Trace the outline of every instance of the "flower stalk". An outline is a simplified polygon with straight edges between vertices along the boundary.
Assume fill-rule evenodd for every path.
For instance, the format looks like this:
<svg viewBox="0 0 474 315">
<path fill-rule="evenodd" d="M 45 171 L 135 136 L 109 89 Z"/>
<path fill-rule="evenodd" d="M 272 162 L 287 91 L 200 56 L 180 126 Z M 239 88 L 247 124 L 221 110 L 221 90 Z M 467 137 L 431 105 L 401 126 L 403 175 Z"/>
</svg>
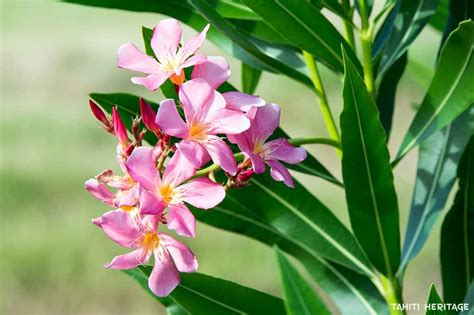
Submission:
<svg viewBox="0 0 474 315">
<path fill-rule="evenodd" d="M 316 63 L 313 55 L 308 52 L 303 51 L 303 55 L 312 81 L 316 92 L 320 107 L 321 112 L 328 132 L 330 138 L 338 143 L 340 142 L 340 136 L 333 116 L 328 102 L 326 92 Z M 342 151 L 337 147 L 336 151 L 339 157 L 342 158 Z"/>
</svg>

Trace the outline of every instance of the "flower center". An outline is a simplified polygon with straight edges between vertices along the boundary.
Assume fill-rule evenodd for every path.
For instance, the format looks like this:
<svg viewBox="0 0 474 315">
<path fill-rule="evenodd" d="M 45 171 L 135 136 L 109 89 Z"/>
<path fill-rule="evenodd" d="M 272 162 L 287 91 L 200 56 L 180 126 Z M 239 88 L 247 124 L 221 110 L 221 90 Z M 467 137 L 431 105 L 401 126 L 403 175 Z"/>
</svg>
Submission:
<svg viewBox="0 0 474 315">
<path fill-rule="evenodd" d="M 163 71 L 170 72 L 174 72 L 179 67 L 181 63 L 178 57 L 179 56 L 174 56 L 170 54 L 169 54 L 165 60 L 161 63 L 161 67 Z"/>
<path fill-rule="evenodd" d="M 207 136 L 207 126 L 197 123 L 192 125 L 191 125 L 190 129 L 189 127 L 190 138 L 196 140 L 205 140 Z"/>
<path fill-rule="evenodd" d="M 148 252 L 153 250 L 157 248 L 160 244 L 160 239 L 156 232 L 150 232 L 145 234 L 141 241 L 142 248 L 146 251 Z"/>
<path fill-rule="evenodd" d="M 173 188 L 171 185 L 167 184 L 162 184 L 164 185 L 160 186 L 159 192 L 165 202 L 167 203 L 171 202 L 175 193 Z"/>
<path fill-rule="evenodd" d="M 265 150 L 264 143 L 263 141 L 257 141 L 256 143 L 255 141 L 253 152 L 258 155 L 261 154 L 263 154 Z"/>
</svg>

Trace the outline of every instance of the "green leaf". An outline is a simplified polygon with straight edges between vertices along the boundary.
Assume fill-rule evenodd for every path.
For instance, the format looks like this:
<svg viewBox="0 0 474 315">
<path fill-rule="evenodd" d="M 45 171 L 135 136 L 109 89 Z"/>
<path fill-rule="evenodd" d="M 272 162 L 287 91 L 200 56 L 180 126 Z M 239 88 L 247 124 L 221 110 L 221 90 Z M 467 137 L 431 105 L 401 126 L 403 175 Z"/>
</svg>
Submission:
<svg viewBox="0 0 474 315">
<path fill-rule="evenodd" d="M 405 70 L 407 63 L 407 53 L 405 53 L 387 70 L 386 75 L 382 79 L 377 89 L 377 93 L 376 100 L 377 107 L 380 113 L 380 119 L 388 139 L 391 131 L 395 102 L 396 93 L 398 84 Z"/>
<path fill-rule="evenodd" d="M 226 20 L 215 11 L 213 7 L 203 0 L 189 0 L 189 1 L 197 11 L 205 17 L 209 22 L 232 42 L 232 46 L 238 45 L 240 47 L 247 53 L 255 58 L 259 63 L 264 65 L 264 68 L 258 67 L 260 69 L 267 70 L 284 74 L 308 86 L 312 86 L 310 79 L 305 74 L 289 63 L 278 49 L 269 49 L 265 50 L 265 48 L 269 46 L 268 43 L 255 39 L 251 39 L 236 28 L 233 24 Z M 244 61 L 248 64 L 255 67 L 255 64 Z"/>
<path fill-rule="evenodd" d="M 431 26 L 438 31 L 441 32 L 444 30 L 447 22 L 448 16 L 448 12 L 449 0 L 441 0 L 435 13 L 431 18 L 429 22 L 430 26 Z"/>
<path fill-rule="evenodd" d="M 279 249 L 275 246 L 275 252 L 279 266 L 280 273 L 286 311 L 290 315 L 298 315 L 302 314 L 313 315 L 321 315 L 330 314 L 330 312 L 321 300 L 321 299 L 314 291 L 306 281 L 292 265 L 289 261 Z"/>
<path fill-rule="evenodd" d="M 258 14 L 271 26 L 285 38 L 296 46 L 301 50 L 307 51 L 316 57 L 318 61 L 322 62 L 331 69 L 341 72 L 343 71 L 343 63 L 340 49 L 341 43 L 357 65 L 359 71 L 363 71 L 353 51 L 337 30 L 318 9 L 305 0 L 282 0 L 278 1 L 268 0 L 244 0 L 247 5 Z"/>
<path fill-rule="evenodd" d="M 474 90 L 472 87 L 474 83 L 474 61 L 472 57 L 474 40 L 474 23 L 471 21 L 466 21 L 459 24 L 459 26 L 448 38 L 442 50 L 436 70 L 428 91 L 422 102 L 422 103 L 405 136 L 397 156 L 397 162 L 409 151 L 416 145 L 420 143 L 434 133 L 446 126 L 469 107 L 474 101 Z"/>
<path fill-rule="evenodd" d="M 280 231 L 265 219 L 260 216 L 253 204 L 248 205 L 248 198 L 242 202 L 234 197 L 234 191 L 230 191 L 231 197 L 226 199 L 223 203 L 209 211 L 192 210 L 198 220 L 212 226 L 250 237 L 270 246 L 275 245 L 294 256 L 302 263 L 319 286 L 330 296 L 342 313 L 371 314 L 379 314 L 386 310 L 386 305 L 377 290 L 366 277 L 346 268 L 330 263 L 323 258 L 312 248 L 307 246 L 296 238 Z M 261 191 L 255 190 L 253 186 L 245 187 L 248 194 L 253 196 Z"/>
<path fill-rule="evenodd" d="M 426 311 L 425 315 L 442 315 L 447 314 L 445 310 L 437 310 L 437 307 L 433 307 L 430 305 L 435 304 L 443 304 L 443 302 L 440 297 L 436 289 L 434 284 L 431 284 L 429 296 L 427 302 L 427 306 L 430 306 L 430 309 Z"/>
<path fill-rule="evenodd" d="M 432 135 L 420 145 L 415 186 L 402 255 L 402 259 L 400 270 L 404 269 L 409 260 L 416 256 L 426 241 L 440 214 L 443 209 L 456 177 L 456 168 L 459 162 L 462 152 L 468 141 L 470 135 L 474 133 L 474 108 L 469 109 L 449 125 L 440 131 Z"/>
<path fill-rule="evenodd" d="M 380 77 L 388 70 L 388 68 L 406 52 L 408 48 L 429 21 L 431 16 L 436 12 L 439 0 L 399 0 L 390 13 L 376 37 L 374 45 L 374 56 L 380 52 L 382 53 L 378 71 Z"/>
<path fill-rule="evenodd" d="M 255 91 L 259 81 L 261 75 L 261 71 L 243 63 L 242 64 L 242 79 L 242 91 L 245 93 L 249 94 L 253 94 Z"/>
<path fill-rule="evenodd" d="M 471 135 L 469 142 L 465 149 L 458 167 L 458 181 L 459 188 L 452 207 L 445 217 L 441 231 L 441 247 L 440 251 L 444 298 L 446 303 L 461 303 L 474 277 L 474 135 Z"/>
<path fill-rule="evenodd" d="M 226 18 L 236 19 L 251 20 L 261 20 L 261 18 L 250 9 L 239 1 L 231 0 L 207 0 L 210 4 L 214 6 L 215 10 L 221 15 Z"/>
<path fill-rule="evenodd" d="M 445 19 L 445 27 L 443 33 L 442 43 L 446 42 L 445 41 L 452 31 L 454 31 L 462 21 L 468 20 L 470 19 L 474 19 L 474 3 L 470 0 L 450 0 L 449 3 L 449 8 L 446 8 L 447 14 L 447 19 Z M 447 7 L 447 2 L 445 4 Z"/>
<path fill-rule="evenodd" d="M 343 152 L 342 167 L 342 172 L 349 214 L 353 231 L 366 254 L 378 270 L 389 277 L 393 275 L 398 266 L 400 258 L 400 243 L 398 205 L 393 180 L 385 134 L 379 119 L 377 109 L 372 98 L 367 91 L 362 79 L 354 66 L 349 59 L 345 58 L 345 72 L 343 96 L 344 100 L 344 108 L 340 118 L 341 132 L 341 143 Z"/>
<path fill-rule="evenodd" d="M 181 281 L 175 290 L 168 297 L 183 310 L 189 314 L 207 314 L 211 315 L 244 314 L 263 314 L 268 312 L 271 314 L 285 314 L 284 306 L 282 300 L 268 294 L 225 280 L 198 273 L 180 273 Z M 140 266 L 125 273 L 129 274 L 141 272 L 143 277 L 139 279 L 135 278 L 143 288 L 147 288 L 147 279 L 152 270 L 152 266 Z"/>
</svg>

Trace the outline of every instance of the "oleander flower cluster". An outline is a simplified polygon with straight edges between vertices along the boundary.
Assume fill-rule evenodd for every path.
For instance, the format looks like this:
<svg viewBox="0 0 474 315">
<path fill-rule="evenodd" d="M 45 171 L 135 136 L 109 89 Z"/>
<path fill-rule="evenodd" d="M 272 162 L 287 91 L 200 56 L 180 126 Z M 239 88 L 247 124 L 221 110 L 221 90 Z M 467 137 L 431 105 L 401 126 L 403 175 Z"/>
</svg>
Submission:
<svg viewBox="0 0 474 315">
<path fill-rule="evenodd" d="M 92 100 L 90 108 L 105 130 L 117 137 L 116 157 L 121 171 L 119 175 L 108 169 L 85 182 L 85 188 L 95 197 L 110 207 L 109 211 L 93 221 L 112 241 L 132 251 L 115 257 L 105 267 L 113 269 L 129 269 L 148 263 L 153 257 L 154 267 L 149 279 L 149 289 L 158 296 L 167 296 L 180 282 L 180 273 L 195 272 L 198 266 L 197 260 L 191 249 L 163 231 L 170 230 L 183 237 L 196 237 L 196 221 L 190 208 L 205 210 L 213 208 L 223 201 L 228 190 L 241 188 L 247 185 L 254 174 L 264 173 L 269 165 L 272 178 L 292 188 L 293 180 L 283 162 L 292 164 L 302 162 L 306 157 L 306 153 L 302 148 L 294 147 L 284 138 L 269 140 L 281 120 L 279 105 L 267 103 L 260 97 L 237 92 L 219 93 L 217 88 L 230 78 L 230 66 L 222 56 L 206 56 L 198 51 L 205 39 L 209 26 L 186 42 L 181 41 L 182 29 L 175 19 L 165 19 L 154 28 L 151 44 L 156 59 L 143 53 L 132 43 L 125 44 L 118 49 L 117 67 L 147 74 L 143 77 L 133 77 L 132 82 L 154 91 L 169 79 L 176 87 L 178 103 L 173 99 L 167 99 L 160 102 L 157 112 L 142 98 L 139 103 L 140 116 L 133 119 L 130 133 L 115 106 L 110 117 Z M 143 140 L 146 133 L 151 133 L 157 142 L 153 145 L 146 145 Z M 214 171 L 222 169 L 225 179 L 217 181 Z M 192 68 L 190 77 L 186 78 L 184 68 Z M 234 154 L 244 157 L 237 162 Z"/>
</svg>

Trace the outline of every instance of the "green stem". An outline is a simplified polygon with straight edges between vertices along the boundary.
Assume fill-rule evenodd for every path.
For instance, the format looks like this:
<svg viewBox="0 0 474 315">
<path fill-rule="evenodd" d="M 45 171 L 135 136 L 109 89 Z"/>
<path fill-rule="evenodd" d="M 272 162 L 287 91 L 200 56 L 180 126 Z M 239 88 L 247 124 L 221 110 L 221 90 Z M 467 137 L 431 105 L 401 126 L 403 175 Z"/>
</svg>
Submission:
<svg viewBox="0 0 474 315">
<path fill-rule="evenodd" d="M 334 140 L 325 138 L 313 137 L 302 137 L 298 138 L 288 139 L 288 142 L 296 146 L 304 145 L 309 144 L 323 144 L 335 147 L 336 148 L 340 148 L 340 143 Z M 219 165 L 215 163 L 207 167 L 196 172 L 194 178 L 206 175 L 210 173 L 218 171 L 221 169 Z M 235 158 L 237 162 L 240 162 L 244 157 L 243 153 L 239 152 L 234 154 L 234 158 Z"/>
<path fill-rule="evenodd" d="M 334 140 L 339 143 L 340 141 L 340 136 L 337 128 L 327 99 L 326 92 L 324 88 L 318 68 L 314 58 L 309 52 L 303 51 L 303 55 L 312 81 L 316 92 L 320 107 L 321 112 L 330 138 Z M 339 147 L 336 151 L 339 157 L 342 157 L 342 152 Z"/>
<path fill-rule="evenodd" d="M 383 295 L 388 305 L 389 309 L 389 313 L 392 315 L 403 315 L 406 313 L 402 310 L 397 310 L 397 306 L 403 303 L 401 291 L 400 287 L 396 278 L 395 277 L 387 278 L 383 276 L 379 276 L 383 287 Z"/>
<path fill-rule="evenodd" d="M 373 28 L 368 18 L 368 14 L 367 5 L 365 0 L 360 0 L 359 4 L 360 6 L 360 11 L 361 21 L 362 27 L 360 33 L 360 37 L 362 52 L 362 60 L 364 68 L 364 81 L 370 94 L 375 97 L 375 88 L 373 75 L 372 54 L 372 44 Z"/>
<path fill-rule="evenodd" d="M 355 52 L 356 52 L 356 48 L 354 36 L 353 29 L 352 25 L 345 19 L 343 17 L 342 22 L 343 22 L 344 36 L 347 41 L 354 51 Z M 348 18 L 352 19 L 353 12 L 351 7 L 350 0 L 342 0 L 342 5 L 348 16 Z"/>
</svg>

